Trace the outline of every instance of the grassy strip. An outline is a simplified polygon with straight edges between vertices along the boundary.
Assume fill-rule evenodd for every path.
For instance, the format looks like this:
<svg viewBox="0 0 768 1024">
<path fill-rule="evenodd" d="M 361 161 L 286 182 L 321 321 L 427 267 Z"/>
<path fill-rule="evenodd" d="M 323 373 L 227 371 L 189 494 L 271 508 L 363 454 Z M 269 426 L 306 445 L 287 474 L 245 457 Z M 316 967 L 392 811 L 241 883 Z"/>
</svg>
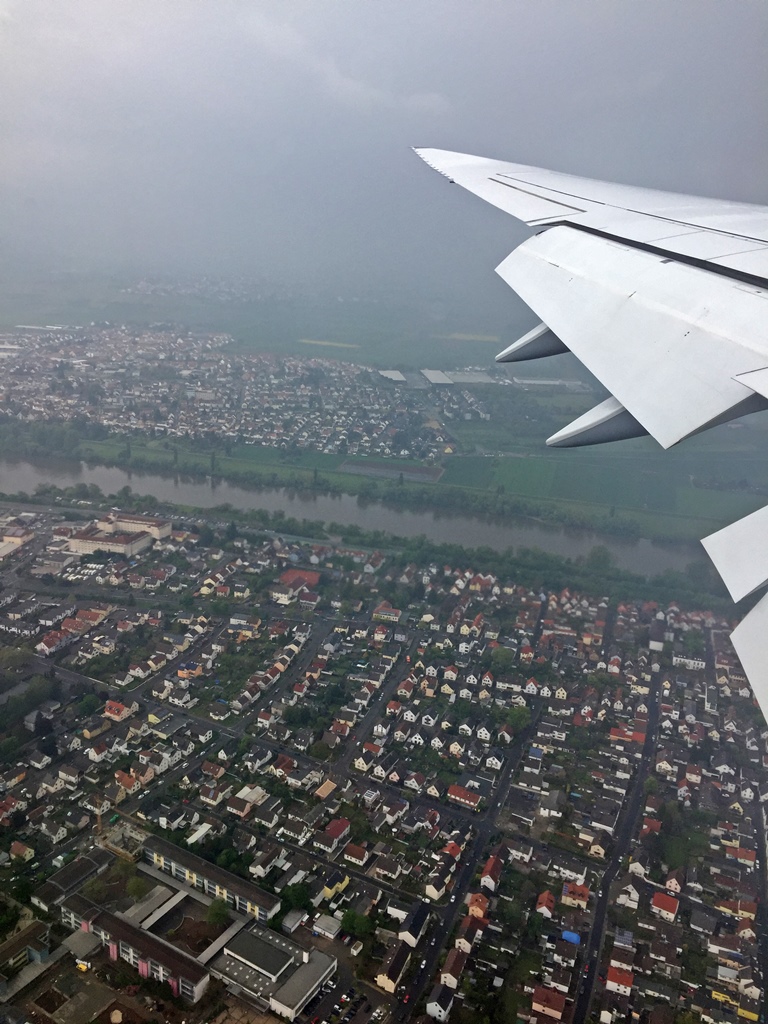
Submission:
<svg viewBox="0 0 768 1024">
<path fill-rule="evenodd" d="M 434 511 L 503 520 L 524 516 L 563 527 L 593 530 L 628 537 L 647 537 L 672 541 L 697 539 L 765 504 L 762 481 L 767 469 L 759 464 L 746 480 L 726 481 L 719 490 L 717 473 L 725 466 L 743 468 L 735 446 L 711 453 L 693 450 L 687 463 L 676 454 L 614 448 L 609 453 L 536 451 L 521 446 L 519 457 L 451 456 L 444 460 L 445 472 L 439 482 L 409 481 L 405 472 L 415 466 L 412 460 L 386 460 L 394 479 L 377 479 L 344 472 L 345 455 L 217 442 L 214 447 L 164 439 L 110 436 L 94 425 L 12 421 L 0 422 L 0 455 L 73 458 L 168 476 L 214 477 L 245 488 L 287 487 L 319 494 L 348 494 L 406 511 Z M 690 463 L 708 486 L 697 486 L 697 474 L 683 471 Z M 748 465 L 754 453 L 743 452 Z"/>
<path fill-rule="evenodd" d="M 457 510 L 456 491 L 472 495 L 473 503 L 464 510 L 487 515 L 506 515 L 519 498 L 533 506 L 526 512 L 566 525 L 611 529 L 612 518 L 618 532 L 671 540 L 693 540 L 761 507 L 765 500 L 750 492 L 698 488 L 672 469 L 661 474 L 622 458 L 609 463 L 541 455 L 518 458 L 453 457 L 447 460 L 444 476 L 438 483 L 374 480 L 341 471 L 346 457 L 309 451 L 286 453 L 270 447 L 235 446 L 231 453 L 198 451 L 160 441 L 112 438 L 101 441 L 90 440 L 80 445 L 80 455 L 87 460 L 164 474 L 215 475 L 241 486 L 288 486 L 351 494 L 388 502 L 403 508 Z M 414 467 L 412 460 L 387 460 L 394 473 Z"/>
</svg>

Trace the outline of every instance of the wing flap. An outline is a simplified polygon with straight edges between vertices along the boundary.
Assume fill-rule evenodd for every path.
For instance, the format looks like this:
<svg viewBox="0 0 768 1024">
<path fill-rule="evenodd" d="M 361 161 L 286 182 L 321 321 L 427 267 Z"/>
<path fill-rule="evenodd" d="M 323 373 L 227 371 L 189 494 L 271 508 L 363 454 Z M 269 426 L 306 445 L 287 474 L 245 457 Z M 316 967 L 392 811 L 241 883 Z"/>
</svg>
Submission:
<svg viewBox="0 0 768 1024">
<path fill-rule="evenodd" d="M 714 257 L 710 260 L 713 264 L 768 281 L 768 246 L 747 252 L 743 252 L 735 255 Z"/>
<path fill-rule="evenodd" d="M 520 246 L 496 269 L 543 321 L 665 449 L 727 414 L 753 393 L 733 376 L 765 367 L 766 359 L 759 349 L 768 306 L 764 291 L 595 236 L 561 225 L 533 237 Z"/>
<path fill-rule="evenodd" d="M 768 548 L 764 542 L 768 532 L 768 507 L 764 507 L 734 523 L 704 538 L 702 544 L 717 569 L 734 601 L 739 601 L 768 583 Z"/>
<path fill-rule="evenodd" d="M 768 596 L 761 599 L 732 632 L 731 641 L 748 678 L 754 695 L 764 714 L 768 716 L 768 660 L 766 656 L 766 636 L 768 636 Z"/>
<path fill-rule="evenodd" d="M 695 230 L 664 237 L 659 237 L 655 244 L 660 248 L 668 250 L 670 245 L 675 254 L 699 260 L 707 261 L 738 256 L 751 252 L 759 252 L 766 248 L 758 242 L 727 234 L 711 231 Z"/>
</svg>

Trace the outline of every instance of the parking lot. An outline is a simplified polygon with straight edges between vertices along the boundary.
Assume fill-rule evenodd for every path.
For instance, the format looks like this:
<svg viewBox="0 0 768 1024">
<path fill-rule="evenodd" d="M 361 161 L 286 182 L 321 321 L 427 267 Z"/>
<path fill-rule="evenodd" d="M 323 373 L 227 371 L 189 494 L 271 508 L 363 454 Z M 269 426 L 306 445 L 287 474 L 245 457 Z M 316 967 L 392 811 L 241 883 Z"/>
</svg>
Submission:
<svg viewBox="0 0 768 1024">
<path fill-rule="evenodd" d="M 295 936 L 304 945 L 311 945 L 323 952 L 336 957 L 338 962 L 337 970 L 332 980 L 326 983 L 323 989 L 305 1008 L 301 1017 L 306 1024 L 368 1024 L 372 1019 L 374 1024 L 383 1020 L 389 1012 L 389 1000 L 386 994 L 355 978 L 355 968 L 358 962 L 351 954 L 351 946 L 342 944 L 339 940 L 332 940 L 318 936 L 312 936 L 308 929 L 301 927 Z"/>
<path fill-rule="evenodd" d="M 335 1020 L 341 1024 L 364 1024 L 370 1019 L 374 1008 L 367 996 L 352 984 L 345 988 L 340 981 L 326 983 L 323 990 L 305 1007 L 303 1017 L 313 1024 L 331 1024 Z"/>
</svg>

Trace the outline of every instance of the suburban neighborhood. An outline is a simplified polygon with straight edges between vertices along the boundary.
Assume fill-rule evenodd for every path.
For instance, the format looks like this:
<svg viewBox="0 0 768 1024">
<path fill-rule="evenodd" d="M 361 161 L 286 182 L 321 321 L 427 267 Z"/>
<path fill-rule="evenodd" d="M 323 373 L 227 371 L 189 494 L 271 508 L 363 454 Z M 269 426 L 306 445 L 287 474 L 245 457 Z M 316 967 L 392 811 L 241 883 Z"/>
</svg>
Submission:
<svg viewBox="0 0 768 1024">
<path fill-rule="evenodd" d="M 294 1020 L 348 1024 L 419 1017 L 459 1021 L 478 1013 L 490 1020 L 645 1020 L 670 1024 L 686 1013 L 707 1021 L 762 1019 L 764 937 L 761 931 L 768 732 L 728 640 L 728 623 L 705 610 L 610 599 L 566 589 L 548 593 L 462 565 L 416 564 L 390 552 L 241 532 L 231 524 L 149 516 L 114 508 L 96 515 L 33 507 L 5 514 L 0 663 L 5 697 L 0 848 L 8 916 L 24 912 L 24 928 L 5 940 L 1 1000 L 39 1012 L 70 1000 L 56 973 L 76 979 L 80 964 L 127 1000 L 174 1001 L 209 1015 L 234 1003 Z M 142 993 L 142 978 L 165 983 Z"/>
<path fill-rule="evenodd" d="M 465 386 L 495 381 L 483 370 L 446 373 L 426 369 L 418 372 L 375 371 L 366 366 L 315 357 L 280 357 L 271 353 L 251 354 L 235 350 L 230 335 L 161 327 L 142 329 L 112 325 L 92 325 L 88 328 L 28 327 L 1 335 L 5 387 L 0 386 L 0 413 L 12 419 L 77 425 L 124 437 L 141 436 L 167 440 L 172 455 L 174 443 L 217 440 L 227 444 L 257 445 L 287 452 L 307 451 L 370 458 L 397 456 L 432 461 L 456 448 L 450 429 L 451 420 L 488 420 L 482 400 Z M 363 463 L 346 469 L 371 475 Z M 177 470 L 185 470 L 184 457 L 175 453 Z"/>
</svg>

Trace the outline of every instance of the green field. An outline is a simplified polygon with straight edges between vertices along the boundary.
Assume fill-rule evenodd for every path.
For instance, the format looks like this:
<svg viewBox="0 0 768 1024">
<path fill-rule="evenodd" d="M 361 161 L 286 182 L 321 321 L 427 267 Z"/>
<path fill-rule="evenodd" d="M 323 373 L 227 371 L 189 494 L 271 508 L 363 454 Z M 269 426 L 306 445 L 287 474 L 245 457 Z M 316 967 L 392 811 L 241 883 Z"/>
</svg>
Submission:
<svg viewBox="0 0 768 1024">
<path fill-rule="evenodd" d="M 561 515 L 604 520 L 606 516 L 633 521 L 644 536 L 694 540 L 764 505 L 767 497 L 737 488 L 717 489 L 695 485 L 696 473 L 723 473 L 733 464 L 734 452 L 726 446 L 720 451 L 694 450 L 688 453 L 651 451 L 650 442 L 634 442 L 634 452 L 618 446 L 568 451 L 533 449 L 521 456 L 454 456 L 443 459 L 445 470 L 439 482 L 399 483 L 394 477 L 414 466 L 412 460 L 387 460 L 394 479 L 374 481 L 342 471 L 346 456 L 309 452 L 286 453 L 276 449 L 242 445 L 233 448 L 230 455 L 217 450 L 212 463 L 210 452 L 175 446 L 166 441 L 131 440 L 129 461 L 124 440 L 84 441 L 79 452 L 84 458 L 162 473 L 216 475 L 245 486 L 296 486 L 350 493 L 364 493 L 407 507 L 440 507 L 450 493 L 453 497 L 451 508 L 461 508 L 454 495 L 464 490 L 474 503 L 466 510 L 493 513 L 498 501 L 522 499 L 541 509 L 561 510 Z M 738 462 L 740 470 L 751 469 L 755 480 L 767 483 L 764 461 L 745 452 Z"/>
<path fill-rule="evenodd" d="M 80 456 L 94 461 L 136 466 L 146 460 L 148 469 L 210 475 L 212 466 L 210 452 L 193 450 L 181 444 L 176 446 L 177 456 L 174 462 L 174 446 L 165 441 L 145 441 L 137 438 L 130 441 L 131 459 L 126 461 L 127 448 L 125 439 L 112 438 L 102 441 L 88 440 L 81 445 Z M 300 452 L 288 457 L 277 448 L 241 445 L 233 448 L 230 456 L 221 451 L 215 451 L 213 467 L 216 474 L 225 477 L 252 472 L 306 475 L 309 479 L 315 471 L 334 474 L 346 457 L 342 455 L 327 455 L 313 451 Z"/>
<path fill-rule="evenodd" d="M 674 534 L 699 535 L 701 527 L 714 529 L 728 521 L 748 514 L 766 503 L 766 497 L 735 488 L 721 490 L 695 485 L 691 478 L 717 477 L 727 481 L 726 473 L 733 468 L 733 453 L 693 453 L 681 458 L 671 453 L 660 453 L 623 455 L 618 448 L 559 451 L 544 450 L 518 457 L 508 456 L 481 458 L 474 456 L 455 457 L 447 461 L 442 483 L 498 492 L 538 500 L 554 501 L 584 508 L 605 509 L 642 515 L 643 522 L 651 519 L 664 520 Z M 767 486 L 765 460 L 750 458 L 746 453 L 738 468 L 761 486 Z M 674 518 L 685 521 L 672 526 Z"/>
<path fill-rule="evenodd" d="M 441 483 L 550 503 L 583 513 L 630 516 L 647 535 L 698 538 L 765 505 L 768 500 L 768 461 L 764 455 L 768 442 L 768 416 L 762 414 L 693 438 L 666 452 L 648 438 L 618 444 L 563 451 L 545 448 L 545 430 L 538 439 L 516 436 L 514 426 L 502 431 L 496 426 L 494 451 L 506 454 L 481 457 L 462 455 L 446 461 L 446 470 Z M 456 430 L 465 451 L 473 441 L 481 452 L 494 435 L 492 423 L 461 424 Z M 565 408 L 568 415 L 574 412 L 573 404 L 595 399 L 561 395 L 560 412 L 556 409 L 557 403 L 541 400 L 541 417 L 549 430 Z"/>
</svg>

